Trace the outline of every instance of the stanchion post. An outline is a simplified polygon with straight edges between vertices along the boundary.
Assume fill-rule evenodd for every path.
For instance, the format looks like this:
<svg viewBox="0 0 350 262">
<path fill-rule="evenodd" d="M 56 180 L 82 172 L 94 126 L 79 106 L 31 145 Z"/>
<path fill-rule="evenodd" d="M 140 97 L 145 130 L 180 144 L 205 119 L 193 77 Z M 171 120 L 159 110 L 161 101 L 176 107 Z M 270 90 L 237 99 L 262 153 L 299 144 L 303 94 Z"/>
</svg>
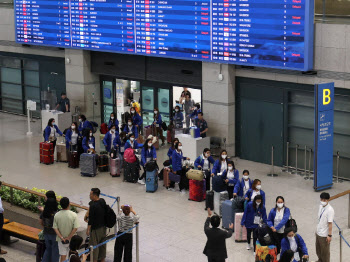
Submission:
<svg viewBox="0 0 350 262">
<path fill-rule="evenodd" d="M 277 174 L 275 174 L 274 171 L 274 146 L 272 146 L 271 149 L 271 173 L 269 174 L 267 174 L 267 176 L 276 177 L 279 175 Z"/>
<path fill-rule="evenodd" d="M 348 228 L 350 228 L 350 195 L 349 193 L 349 197 L 348 210 Z"/>
<path fill-rule="evenodd" d="M 93 261 L 93 254 L 94 250 L 93 252 L 93 247 L 91 244 L 90 249 L 90 261 Z"/>
<path fill-rule="evenodd" d="M 298 174 L 298 150 L 299 146 L 300 145 L 296 144 L 296 150 L 295 148 L 296 152 L 296 157 L 295 158 L 296 162 L 295 167 L 295 172 L 294 170 L 293 174 Z"/>
<path fill-rule="evenodd" d="M 308 167 L 308 176 L 303 179 L 307 180 L 313 180 L 313 178 L 311 178 L 311 163 L 312 153 L 312 149 L 310 148 L 309 154 L 309 158 L 308 162 L 309 160 Z"/>
<path fill-rule="evenodd" d="M 286 145 L 287 145 L 286 148 L 286 165 L 282 168 L 282 172 L 290 173 L 289 172 L 289 158 L 288 160 L 289 156 L 289 142 L 287 142 Z"/>
<path fill-rule="evenodd" d="M 336 166 L 336 183 L 341 183 L 344 181 L 340 180 L 339 179 L 339 168 L 340 156 L 339 151 L 337 151 Z"/>
<path fill-rule="evenodd" d="M 304 175 L 307 176 L 307 147 L 305 144 L 304 151 Z M 302 173 L 301 174 L 302 176 Z"/>
<path fill-rule="evenodd" d="M 136 262 L 139 262 L 139 224 L 138 222 L 136 229 Z"/>
<path fill-rule="evenodd" d="M 339 234 L 340 248 L 340 262 L 342 262 L 342 236 L 341 238 L 342 232 L 340 228 L 339 230 Z"/>
</svg>

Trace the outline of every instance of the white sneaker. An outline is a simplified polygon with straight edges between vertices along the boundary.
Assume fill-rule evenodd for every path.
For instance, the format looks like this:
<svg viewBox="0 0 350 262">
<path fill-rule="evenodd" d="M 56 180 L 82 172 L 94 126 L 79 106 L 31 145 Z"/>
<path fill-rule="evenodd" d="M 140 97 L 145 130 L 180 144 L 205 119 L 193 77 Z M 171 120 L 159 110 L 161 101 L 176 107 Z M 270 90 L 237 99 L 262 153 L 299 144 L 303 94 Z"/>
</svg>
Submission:
<svg viewBox="0 0 350 262">
<path fill-rule="evenodd" d="M 176 191 L 175 188 L 168 188 L 169 191 L 175 192 Z"/>
<path fill-rule="evenodd" d="M 185 188 L 184 190 L 183 188 L 180 192 L 182 193 L 180 194 L 185 194 L 186 192 Z"/>
<path fill-rule="evenodd" d="M 256 257 L 256 253 L 254 251 L 254 259 Z"/>
<path fill-rule="evenodd" d="M 138 182 L 139 184 L 144 185 L 145 185 L 145 181 L 144 183 L 143 179 L 139 179 Z"/>
<path fill-rule="evenodd" d="M 247 244 L 247 250 L 250 250 L 251 249 L 250 244 Z"/>
</svg>

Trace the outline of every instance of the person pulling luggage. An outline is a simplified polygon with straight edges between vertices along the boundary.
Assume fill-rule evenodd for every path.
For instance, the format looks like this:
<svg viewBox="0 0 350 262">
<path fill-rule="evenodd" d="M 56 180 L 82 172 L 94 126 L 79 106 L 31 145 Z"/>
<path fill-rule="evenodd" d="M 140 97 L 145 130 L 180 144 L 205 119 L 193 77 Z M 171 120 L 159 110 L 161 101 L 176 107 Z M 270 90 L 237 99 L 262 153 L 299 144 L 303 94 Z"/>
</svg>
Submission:
<svg viewBox="0 0 350 262">
<path fill-rule="evenodd" d="M 255 179 L 252 185 L 252 188 L 248 190 L 246 194 L 245 193 L 245 198 L 247 201 L 248 202 L 253 201 L 256 195 L 261 195 L 263 200 L 263 204 L 265 207 L 265 193 L 262 189 L 261 191 L 261 181 L 259 179 Z"/>
<path fill-rule="evenodd" d="M 210 176 L 211 164 L 214 164 L 215 161 L 212 156 L 211 158 L 211 153 L 209 148 L 206 148 L 203 150 L 203 154 L 196 158 L 195 162 L 194 163 L 194 167 L 197 169 L 203 170 L 205 175 L 206 183 L 206 188 L 210 188 Z"/>
<path fill-rule="evenodd" d="M 145 167 L 146 163 L 150 161 L 151 160 L 157 160 L 157 157 L 156 150 L 152 143 L 152 139 L 148 138 L 145 142 L 142 149 L 141 154 L 141 164 L 144 170 L 144 171 L 141 177 L 139 178 L 138 183 L 142 184 L 143 185 L 145 184 L 144 180 L 146 175 L 146 172 Z"/>
<path fill-rule="evenodd" d="M 213 167 L 211 176 L 213 177 L 214 176 L 218 174 L 216 173 L 223 173 L 227 168 L 227 162 L 231 160 L 227 157 L 227 152 L 226 150 L 222 150 L 220 154 L 220 158 L 217 160 L 215 162 Z"/>
<path fill-rule="evenodd" d="M 300 235 L 296 234 L 295 229 L 292 227 L 288 228 L 285 228 L 284 232 L 285 236 L 282 240 L 281 245 L 281 257 L 283 257 L 283 254 L 288 250 L 292 250 L 294 253 L 294 257 L 292 261 L 297 262 L 302 261 L 302 259 L 308 259 L 309 257 L 307 248 L 305 243 L 303 239 Z"/>
<path fill-rule="evenodd" d="M 176 143 L 180 142 L 179 141 L 179 140 L 178 138 L 174 138 L 172 142 L 172 144 L 168 151 L 167 155 L 169 158 L 170 164 L 171 166 L 172 158 L 172 153 L 174 152 Z"/>
<path fill-rule="evenodd" d="M 56 119 L 52 118 L 50 119 L 49 120 L 47 126 L 44 130 L 44 138 L 45 142 L 54 144 L 53 145 L 54 150 L 56 145 L 58 135 L 63 136 L 64 136 L 62 132 L 60 131 L 55 122 L 55 120 Z"/>
<path fill-rule="evenodd" d="M 228 168 L 222 174 L 222 178 L 226 184 L 229 197 L 229 199 L 231 199 L 233 198 L 233 194 L 234 188 L 236 184 L 239 180 L 239 173 L 237 169 L 235 169 L 235 166 L 233 161 L 230 161 L 226 164 L 228 164 Z"/>
<path fill-rule="evenodd" d="M 114 140 L 118 138 L 116 137 L 119 137 L 119 132 L 117 130 L 115 125 L 111 125 L 110 130 L 110 131 L 106 133 L 104 139 L 103 138 L 103 143 L 105 147 L 107 152 L 111 152 L 112 149 L 114 149 Z"/>
<path fill-rule="evenodd" d="M 129 139 L 126 141 L 125 146 L 125 151 L 127 148 L 131 148 L 135 150 L 136 150 L 143 147 L 144 145 L 145 144 L 141 144 L 137 142 L 135 138 L 135 134 L 130 134 Z"/>
<path fill-rule="evenodd" d="M 234 189 L 234 194 L 233 192 L 234 197 L 237 196 L 243 197 L 252 186 L 252 181 L 249 177 L 249 171 L 244 169 L 243 174 L 241 181 L 238 181 L 235 186 Z"/>
<path fill-rule="evenodd" d="M 175 149 L 172 154 L 172 159 L 171 164 L 172 162 L 172 167 L 173 173 L 179 175 L 181 178 L 179 185 L 179 188 L 181 192 L 185 192 L 183 191 L 187 188 L 188 184 L 187 182 L 188 180 L 184 171 L 182 167 L 183 166 L 182 164 L 183 160 L 191 160 L 188 158 L 183 156 L 182 148 L 182 144 L 183 143 L 179 142 L 175 144 Z M 173 191 L 174 190 L 175 182 L 171 181 L 170 185 L 170 189 L 171 187 Z"/>
<path fill-rule="evenodd" d="M 72 122 L 71 126 L 67 131 L 65 136 L 66 142 L 67 156 L 71 147 L 72 152 L 73 151 L 77 151 L 78 149 L 78 140 L 81 136 L 78 131 L 78 127 L 76 122 Z"/>
<path fill-rule="evenodd" d="M 89 132 L 89 136 L 85 136 L 83 139 L 82 144 L 84 151 L 84 153 L 95 153 L 95 136 L 94 138 L 93 133 L 91 129 Z"/>
</svg>

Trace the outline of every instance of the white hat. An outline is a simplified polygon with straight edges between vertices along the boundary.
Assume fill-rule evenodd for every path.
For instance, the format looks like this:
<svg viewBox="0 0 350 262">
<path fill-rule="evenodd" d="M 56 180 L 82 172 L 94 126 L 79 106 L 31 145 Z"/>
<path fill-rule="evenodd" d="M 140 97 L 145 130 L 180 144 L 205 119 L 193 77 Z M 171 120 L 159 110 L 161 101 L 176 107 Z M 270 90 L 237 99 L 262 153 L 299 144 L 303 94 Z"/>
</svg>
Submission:
<svg viewBox="0 0 350 262">
<path fill-rule="evenodd" d="M 148 139 L 152 139 L 152 144 L 155 144 L 157 141 L 157 137 L 155 136 L 150 135 L 146 138 Z"/>
</svg>

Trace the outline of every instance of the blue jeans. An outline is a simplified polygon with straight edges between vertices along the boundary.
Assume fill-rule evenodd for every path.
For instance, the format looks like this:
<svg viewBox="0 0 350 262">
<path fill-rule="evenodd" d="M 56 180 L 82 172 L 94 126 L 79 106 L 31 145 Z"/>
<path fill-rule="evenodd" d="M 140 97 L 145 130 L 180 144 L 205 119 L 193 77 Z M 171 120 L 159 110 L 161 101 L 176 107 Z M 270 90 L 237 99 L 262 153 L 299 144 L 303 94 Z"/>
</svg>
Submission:
<svg viewBox="0 0 350 262">
<path fill-rule="evenodd" d="M 42 261 L 43 262 L 58 262 L 60 257 L 59 254 L 58 246 L 58 242 L 56 240 L 56 233 L 55 235 L 51 234 L 44 234 L 45 239 L 45 243 L 46 247 Z"/>
</svg>

